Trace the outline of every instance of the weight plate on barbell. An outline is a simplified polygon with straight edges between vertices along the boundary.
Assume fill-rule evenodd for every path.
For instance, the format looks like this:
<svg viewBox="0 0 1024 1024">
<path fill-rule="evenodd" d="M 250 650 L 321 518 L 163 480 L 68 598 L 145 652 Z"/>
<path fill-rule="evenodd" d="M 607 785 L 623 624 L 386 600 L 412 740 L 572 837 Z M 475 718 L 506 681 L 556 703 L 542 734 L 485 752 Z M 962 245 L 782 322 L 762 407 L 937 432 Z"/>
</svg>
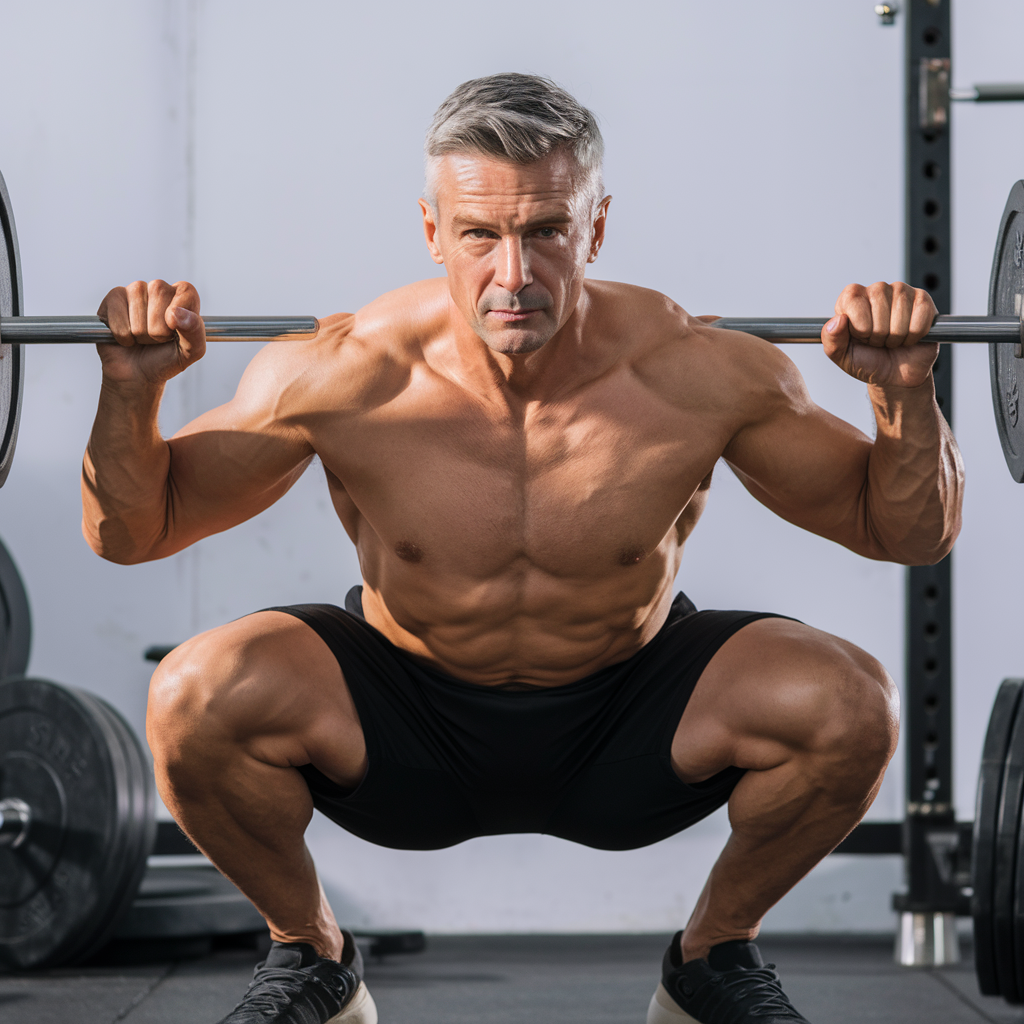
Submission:
<svg viewBox="0 0 1024 1024">
<path fill-rule="evenodd" d="M 0 678 L 23 674 L 27 668 L 31 644 L 31 618 L 27 595 L 22 578 L 6 547 L 0 541 Z"/>
<path fill-rule="evenodd" d="M 981 993 L 994 996 L 1001 994 L 995 966 L 994 900 L 995 849 L 1003 771 L 1013 725 L 1020 708 L 1024 679 L 1007 679 L 1001 684 L 993 706 L 984 742 L 978 783 L 973 835 L 971 864 L 973 893 L 971 903 L 973 923 L 976 972 Z"/>
<path fill-rule="evenodd" d="M 130 727 L 109 705 L 92 695 L 43 680 L 20 678 L 0 682 L 0 802 L 27 810 L 20 828 L 0 832 L 0 969 L 23 969 L 69 963 L 87 958 L 105 943 L 135 896 L 155 834 L 153 785 L 144 754 Z"/>
<path fill-rule="evenodd" d="M 1000 993 L 1007 1002 L 1018 1003 L 1022 1000 L 1017 981 L 1017 969 L 1014 939 L 1014 919 L 1016 867 L 1019 834 L 1021 827 L 1021 806 L 1024 793 L 1024 714 L 1018 713 L 1014 720 L 1003 768 L 994 856 L 993 916 L 994 955 L 993 959 L 998 979 Z"/>
<path fill-rule="evenodd" d="M 19 428 L 24 380 L 24 346 L 0 344 L 0 488 L 4 484 L 12 466 Z M 19 248 L 12 207 L 3 177 L 0 174 L 0 233 L 2 240 L 0 247 L 0 316 L 24 316 Z"/>
<path fill-rule="evenodd" d="M 992 399 L 997 428 L 1006 463 L 1014 480 L 1024 483 L 1024 409 L 1021 405 L 1024 394 L 1024 360 L 1016 356 L 1018 346 L 1013 343 L 991 343 L 989 347 Z M 1011 189 L 999 227 L 990 279 L 988 315 L 1020 316 L 1024 290 L 1024 181 L 1018 181 Z"/>
</svg>

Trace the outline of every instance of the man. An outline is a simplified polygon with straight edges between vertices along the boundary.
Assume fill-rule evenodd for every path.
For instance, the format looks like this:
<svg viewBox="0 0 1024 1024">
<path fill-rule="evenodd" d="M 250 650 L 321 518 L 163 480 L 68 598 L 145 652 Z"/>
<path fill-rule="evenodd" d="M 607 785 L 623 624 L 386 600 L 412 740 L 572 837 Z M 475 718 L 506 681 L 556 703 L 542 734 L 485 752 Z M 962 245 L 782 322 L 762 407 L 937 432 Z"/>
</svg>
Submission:
<svg viewBox="0 0 1024 1024">
<path fill-rule="evenodd" d="M 156 420 L 163 383 L 202 356 L 205 342 L 195 289 L 156 281 L 112 290 L 99 308 L 121 346 L 100 346 L 104 386 L 83 472 L 84 534 L 97 554 L 125 564 L 163 557 L 258 514 L 288 490 L 316 454 L 322 461 L 336 511 L 358 550 L 364 583 L 341 608 L 317 604 L 261 611 L 196 637 L 166 657 L 153 679 L 147 728 L 162 797 L 187 834 L 265 915 L 275 944 L 229 1022 L 376 1021 L 350 935 L 339 932 L 302 837 L 315 806 L 353 833 L 386 846 L 432 850 L 485 834 L 539 830 L 607 850 L 636 848 L 674 834 L 728 801 L 733 831 L 684 930 L 670 944 L 649 1022 L 802 1021 L 753 944 L 765 912 L 855 827 L 874 797 L 897 739 L 897 694 L 883 666 L 853 645 L 786 618 L 753 612 L 699 611 L 672 590 L 683 547 L 704 508 L 714 466 L 723 458 L 757 498 L 787 520 L 869 557 L 917 565 L 944 557 L 959 531 L 963 471 L 954 440 L 935 402 L 931 369 L 938 346 L 923 341 L 936 311 L 928 295 L 902 284 L 847 287 L 821 337 L 826 355 L 867 385 L 878 425 L 874 442 L 813 404 L 789 358 L 764 341 L 718 330 L 653 291 L 583 277 L 603 245 L 610 198 L 601 189 L 602 138 L 591 114 L 549 80 L 507 73 L 466 83 L 441 105 L 427 136 L 427 184 L 422 213 L 428 251 L 448 276 L 403 287 L 358 312 L 325 319 L 315 341 L 267 346 L 248 367 L 234 399 L 163 441 Z"/>
</svg>

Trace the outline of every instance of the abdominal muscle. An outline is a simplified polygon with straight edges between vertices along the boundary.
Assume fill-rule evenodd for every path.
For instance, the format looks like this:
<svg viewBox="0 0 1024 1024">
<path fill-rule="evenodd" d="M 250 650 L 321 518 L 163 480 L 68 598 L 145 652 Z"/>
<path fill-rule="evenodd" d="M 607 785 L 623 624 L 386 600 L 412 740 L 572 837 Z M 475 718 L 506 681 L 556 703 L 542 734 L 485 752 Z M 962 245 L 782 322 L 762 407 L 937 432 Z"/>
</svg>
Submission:
<svg viewBox="0 0 1024 1024">
<path fill-rule="evenodd" d="M 388 564 L 392 559 L 361 558 L 364 569 L 363 611 L 367 621 L 412 657 L 462 680 L 488 686 L 562 686 L 633 655 L 655 635 L 667 619 L 681 546 L 673 544 L 671 551 L 655 550 L 638 564 L 613 568 L 605 577 L 569 579 L 554 576 L 522 560 L 489 580 L 462 576 L 452 567 L 431 574 L 425 565 Z"/>
</svg>

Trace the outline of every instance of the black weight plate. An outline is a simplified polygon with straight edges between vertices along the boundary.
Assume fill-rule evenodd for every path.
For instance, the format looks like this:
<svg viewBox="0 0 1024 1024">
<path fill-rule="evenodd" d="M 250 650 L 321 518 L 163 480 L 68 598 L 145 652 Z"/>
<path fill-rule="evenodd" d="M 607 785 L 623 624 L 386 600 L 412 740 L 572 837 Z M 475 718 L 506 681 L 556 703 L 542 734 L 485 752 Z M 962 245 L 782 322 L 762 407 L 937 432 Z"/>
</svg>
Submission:
<svg viewBox="0 0 1024 1024">
<path fill-rule="evenodd" d="M 105 943 L 134 896 L 153 838 L 153 786 L 143 753 L 133 733 L 116 712 L 94 696 L 39 679 L 13 678 L 0 683 L 0 800 L 16 798 L 29 805 L 31 816 L 21 843 L 0 845 L 0 969 L 23 969 L 68 963 L 85 958 Z"/>
<path fill-rule="evenodd" d="M 4 484 L 11 469 L 18 436 L 24 381 L 24 348 L 20 345 L 0 344 L 0 487 Z M 2 240 L 0 247 L 0 316 L 18 316 L 24 313 L 19 249 L 12 207 L 4 180 L 0 174 L 0 233 Z"/>
<path fill-rule="evenodd" d="M 120 922 L 114 934 L 115 939 L 154 939 L 255 933 L 266 930 L 266 922 L 246 897 L 210 864 L 193 867 L 149 867 L 129 911 Z"/>
<path fill-rule="evenodd" d="M 990 374 L 993 408 L 1006 463 L 1014 480 L 1024 483 L 1024 410 L 1021 406 L 1024 388 L 1024 359 L 1016 359 L 1014 343 L 990 343 Z M 990 315 L 1020 316 L 1024 293 L 1024 181 L 1018 181 L 1011 189 L 999 227 L 990 278 L 988 311 Z"/>
<path fill-rule="evenodd" d="M 996 696 L 984 741 L 977 793 L 973 833 L 971 865 L 973 894 L 971 904 L 973 923 L 976 972 L 980 989 L 983 995 L 1000 995 L 999 984 L 995 966 L 994 897 L 995 849 L 1004 763 L 1014 721 L 1020 707 L 1024 679 L 1008 679 L 1003 681 Z"/>
<path fill-rule="evenodd" d="M 26 671 L 31 647 L 31 618 L 27 595 L 22 578 L 6 547 L 0 541 L 0 679 L 8 676 L 21 675 Z"/>
<path fill-rule="evenodd" d="M 1014 914 L 1017 846 L 1021 822 L 1021 806 L 1024 793 L 1024 714 L 1018 713 L 1014 719 L 1003 769 L 996 837 L 994 864 L 993 912 L 994 922 L 994 961 L 1000 993 L 1009 1003 L 1021 1003 L 1021 993 L 1017 984 L 1014 939 Z"/>
<path fill-rule="evenodd" d="M 120 873 L 113 879 L 111 890 L 114 896 L 106 906 L 106 914 L 101 923 L 97 921 L 96 933 L 89 947 L 74 954 L 73 960 L 80 961 L 88 958 L 108 941 L 120 921 L 129 911 L 145 873 L 148 857 L 154 847 L 156 834 L 155 805 L 155 788 L 148 762 L 132 729 L 114 708 L 94 695 L 77 690 L 78 697 L 92 704 L 98 717 L 103 715 L 119 748 L 115 762 L 121 780 L 119 814 L 125 828 L 119 833 L 115 831 L 113 838 L 122 840 L 122 846 L 112 843 L 108 851 L 113 867 L 120 867 Z"/>
</svg>

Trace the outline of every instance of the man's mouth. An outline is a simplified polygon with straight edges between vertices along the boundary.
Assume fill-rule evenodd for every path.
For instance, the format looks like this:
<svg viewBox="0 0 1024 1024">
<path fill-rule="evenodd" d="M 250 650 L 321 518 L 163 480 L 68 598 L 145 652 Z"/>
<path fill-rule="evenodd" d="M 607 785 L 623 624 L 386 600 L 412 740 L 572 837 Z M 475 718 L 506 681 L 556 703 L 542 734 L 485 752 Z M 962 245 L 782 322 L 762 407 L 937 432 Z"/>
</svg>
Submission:
<svg viewBox="0 0 1024 1024">
<path fill-rule="evenodd" d="M 493 309 L 488 311 L 487 315 L 495 317 L 503 322 L 510 323 L 519 322 L 524 320 L 539 310 L 533 309 L 529 309 L 516 311 L 504 309 Z"/>
</svg>

